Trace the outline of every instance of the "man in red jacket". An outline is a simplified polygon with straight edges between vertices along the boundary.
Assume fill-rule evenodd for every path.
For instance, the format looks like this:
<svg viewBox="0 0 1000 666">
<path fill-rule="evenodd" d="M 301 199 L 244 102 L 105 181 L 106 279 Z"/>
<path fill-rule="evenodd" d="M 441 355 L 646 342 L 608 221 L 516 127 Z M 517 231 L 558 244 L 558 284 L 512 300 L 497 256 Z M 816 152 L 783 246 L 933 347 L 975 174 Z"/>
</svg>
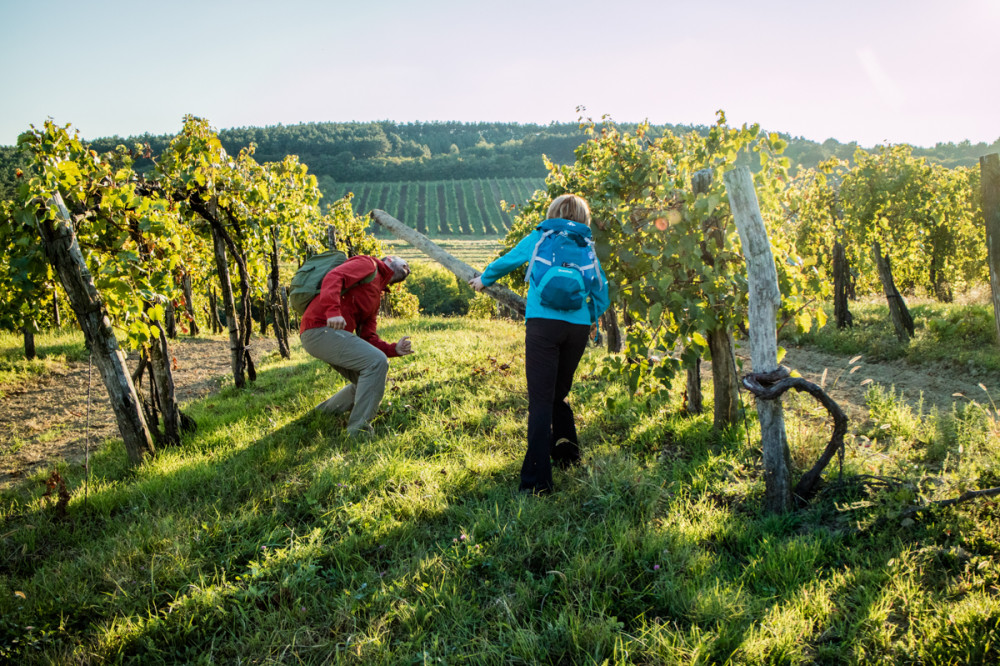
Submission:
<svg viewBox="0 0 1000 666">
<path fill-rule="evenodd" d="M 409 265 L 400 257 L 388 256 L 381 260 L 368 256 L 354 256 L 325 275 L 319 294 L 309 303 L 302 317 L 300 328 L 300 339 L 304 349 L 311 355 L 329 364 L 351 383 L 315 408 L 319 411 L 337 413 L 350 412 L 347 428 L 348 434 L 373 431 L 369 421 L 374 417 L 383 396 L 388 368 L 387 358 L 412 354 L 410 339 L 406 335 L 393 345 L 377 336 L 377 316 L 383 291 L 387 291 L 389 285 L 403 281 L 410 273 Z"/>
</svg>

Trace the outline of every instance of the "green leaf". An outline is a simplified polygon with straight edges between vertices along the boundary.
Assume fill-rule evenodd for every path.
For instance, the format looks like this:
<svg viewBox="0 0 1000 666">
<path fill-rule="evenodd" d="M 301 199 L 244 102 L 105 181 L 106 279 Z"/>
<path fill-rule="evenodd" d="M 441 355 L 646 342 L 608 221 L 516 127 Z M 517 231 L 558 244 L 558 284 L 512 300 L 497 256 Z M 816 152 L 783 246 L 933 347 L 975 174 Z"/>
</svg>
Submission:
<svg viewBox="0 0 1000 666">
<path fill-rule="evenodd" d="M 651 325 L 655 327 L 660 325 L 663 308 L 662 303 L 657 302 L 650 307 L 648 313 L 648 320 Z"/>
</svg>

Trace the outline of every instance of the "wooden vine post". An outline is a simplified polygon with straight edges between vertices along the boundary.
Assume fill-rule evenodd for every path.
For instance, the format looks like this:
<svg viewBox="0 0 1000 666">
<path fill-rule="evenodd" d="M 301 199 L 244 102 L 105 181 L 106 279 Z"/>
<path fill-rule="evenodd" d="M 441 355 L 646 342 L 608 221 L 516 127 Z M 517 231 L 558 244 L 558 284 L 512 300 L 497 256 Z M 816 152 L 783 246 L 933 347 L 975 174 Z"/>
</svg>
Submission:
<svg viewBox="0 0 1000 666">
<path fill-rule="evenodd" d="M 995 323 L 998 339 L 1000 343 L 1000 154 L 994 153 L 980 158 L 982 199 L 982 207 L 985 221 L 991 289 Z"/>
<path fill-rule="evenodd" d="M 384 211 L 376 209 L 370 213 L 374 221 L 384 227 L 398 238 L 405 241 L 453 273 L 461 280 L 467 282 L 478 276 L 480 272 L 448 253 L 422 234 L 407 226 Z M 512 291 L 498 284 L 493 284 L 484 288 L 484 292 L 500 303 L 516 312 L 520 317 L 524 317 L 526 306 L 525 299 Z"/>
<path fill-rule="evenodd" d="M 155 453 L 154 445 L 142 411 L 137 393 L 125 363 L 125 359 L 104 309 L 104 305 L 78 245 L 70 214 L 60 194 L 56 193 L 51 202 L 57 212 L 58 220 L 40 220 L 39 227 L 46 256 L 57 274 L 84 333 L 108 393 L 119 430 L 130 462 L 136 465 Z"/>
<path fill-rule="evenodd" d="M 901 294 L 895 284 L 888 253 L 883 254 L 880 243 L 876 241 L 872 245 L 872 250 L 874 254 L 879 275 L 887 301 L 897 339 L 904 344 L 908 343 L 915 333 L 914 321 Z"/>
<path fill-rule="evenodd" d="M 725 174 L 724 179 L 734 220 L 740 236 L 744 255 L 747 261 L 749 300 L 749 331 L 752 367 L 755 373 L 766 373 L 778 370 L 776 331 L 776 316 L 781 300 L 776 271 L 770 243 L 760 210 L 749 168 L 740 167 Z M 766 401 L 757 399 L 757 408 L 761 425 L 763 458 L 765 474 L 765 501 L 767 509 L 773 513 L 783 513 L 793 508 L 790 475 L 790 459 L 783 419 L 782 404 L 779 400 Z"/>
</svg>

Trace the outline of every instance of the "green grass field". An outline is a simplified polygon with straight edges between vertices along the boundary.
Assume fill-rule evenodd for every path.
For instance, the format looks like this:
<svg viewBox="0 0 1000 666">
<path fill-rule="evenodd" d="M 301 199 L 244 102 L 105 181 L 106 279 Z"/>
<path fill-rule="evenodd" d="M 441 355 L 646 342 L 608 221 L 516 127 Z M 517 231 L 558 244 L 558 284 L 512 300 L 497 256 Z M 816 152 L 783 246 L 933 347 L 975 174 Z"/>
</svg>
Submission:
<svg viewBox="0 0 1000 666">
<path fill-rule="evenodd" d="M 992 663 L 1000 656 L 1000 523 L 989 500 L 904 518 L 907 506 L 1000 481 L 1000 413 L 972 402 L 950 414 L 917 414 L 886 389 L 871 389 L 871 439 L 851 439 L 843 471 L 857 482 L 832 482 L 809 507 L 782 517 L 762 513 L 763 478 L 752 407 L 742 428 L 713 434 L 710 415 L 682 416 L 678 396 L 639 394 L 596 376 L 603 349 L 588 350 L 571 394 L 584 450 L 584 465 L 555 475 L 556 494 L 540 498 L 516 494 L 526 417 L 522 325 L 504 321 L 427 318 L 386 322 L 384 337 L 413 336 L 415 355 L 391 361 L 391 379 L 372 438 L 351 441 L 342 434 L 344 420 L 311 414 L 311 407 L 341 384 L 339 376 L 294 346 L 292 359 L 264 358 L 257 383 L 242 391 L 230 387 L 187 407 L 200 429 L 140 468 L 128 470 L 120 443 L 108 442 L 96 457 L 87 495 L 81 467 L 61 465 L 71 495 L 64 513 L 43 493 L 42 474 L 0 494 L 0 660 L 10 663 L 709 664 Z M 793 460 L 809 459 L 828 426 L 799 400 L 786 406 Z"/>
</svg>

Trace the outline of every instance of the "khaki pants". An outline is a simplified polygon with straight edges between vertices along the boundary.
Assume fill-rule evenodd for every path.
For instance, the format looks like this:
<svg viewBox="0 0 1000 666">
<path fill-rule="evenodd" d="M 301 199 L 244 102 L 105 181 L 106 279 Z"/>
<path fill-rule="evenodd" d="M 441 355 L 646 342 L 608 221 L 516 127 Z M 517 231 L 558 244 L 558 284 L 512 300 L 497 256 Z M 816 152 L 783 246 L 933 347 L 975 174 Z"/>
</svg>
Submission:
<svg viewBox="0 0 1000 666">
<path fill-rule="evenodd" d="M 384 393 L 388 367 L 388 359 L 384 353 L 366 341 L 349 332 L 325 327 L 307 329 L 300 336 L 303 348 L 311 355 L 327 363 L 351 383 L 315 408 L 321 411 L 338 413 L 350 412 L 347 429 L 350 434 L 366 428 L 377 411 Z"/>
</svg>

